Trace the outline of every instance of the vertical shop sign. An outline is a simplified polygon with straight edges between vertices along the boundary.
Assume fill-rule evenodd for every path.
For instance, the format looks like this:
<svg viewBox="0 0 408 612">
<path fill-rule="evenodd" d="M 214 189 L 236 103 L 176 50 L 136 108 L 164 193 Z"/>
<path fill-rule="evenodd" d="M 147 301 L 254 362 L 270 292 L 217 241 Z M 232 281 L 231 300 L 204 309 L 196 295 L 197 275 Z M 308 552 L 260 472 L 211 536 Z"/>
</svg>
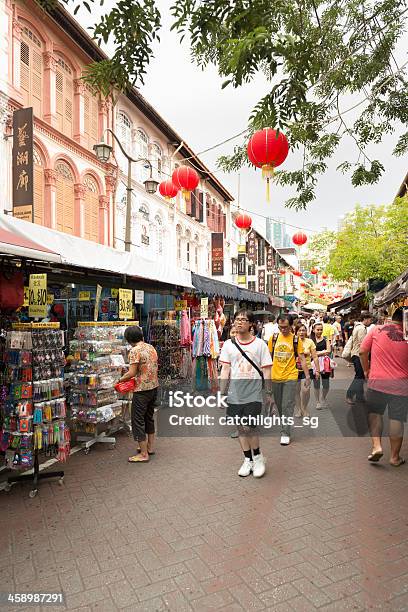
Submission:
<svg viewBox="0 0 408 612">
<path fill-rule="evenodd" d="M 246 249 L 245 245 L 239 245 L 238 248 L 238 285 L 246 285 L 247 278 L 246 277 Z"/>
<path fill-rule="evenodd" d="M 266 273 L 265 275 L 265 270 L 259 270 L 258 273 L 258 291 L 261 293 L 265 293 L 265 279 Z"/>
<path fill-rule="evenodd" d="M 203 319 L 207 319 L 208 317 L 208 297 L 203 297 L 205 298 L 201 298 L 200 303 L 200 317 Z"/>
<path fill-rule="evenodd" d="M 37 318 L 38 317 L 45 317 L 47 314 L 47 274 L 31 274 L 29 278 L 29 317 Z"/>
<path fill-rule="evenodd" d="M 267 248 L 267 254 L 266 261 L 267 271 L 269 272 L 273 271 L 274 267 L 274 261 L 273 250 L 272 246 L 268 245 Z"/>
<path fill-rule="evenodd" d="M 222 232 L 216 232 L 211 234 L 211 238 L 212 270 L 212 276 L 224 276 L 224 237 Z"/>
<path fill-rule="evenodd" d="M 247 244 L 247 252 L 248 258 L 252 263 L 256 263 L 257 253 L 257 249 L 256 232 L 253 230 L 251 230 L 248 235 Z"/>
<path fill-rule="evenodd" d="M 119 288 L 119 320 L 131 320 L 133 316 L 133 292 L 131 289 L 127 289 Z"/>
<path fill-rule="evenodd" d="M 134 290 L 134 303 L 137 304 L 144 304 L 144 291 L 142 290 Z"/>
<path fill-rule="evenodd" d="M 188 306 L 188 304 L 187 300 L 175 300 L 174 305 L 174 307 L 176 311 L 180 311 L 187 310 Z"/>
<path fill-rule="evenodd" d="M 12 160 L 13 182 L 13 215 L 17 218 L 32 222 L 34 219 L 34 211 L 33 166 L 33 108 L 24 108 L 13 112 L 13 143 Z"/>
<path fill-rule="evenodd" d="M 101 301 L 102 286 L 98 284 L 97 284 L 95 301 L 94 316 L 95 323 L 98 319 L 100 301 Z"/>
</svg>

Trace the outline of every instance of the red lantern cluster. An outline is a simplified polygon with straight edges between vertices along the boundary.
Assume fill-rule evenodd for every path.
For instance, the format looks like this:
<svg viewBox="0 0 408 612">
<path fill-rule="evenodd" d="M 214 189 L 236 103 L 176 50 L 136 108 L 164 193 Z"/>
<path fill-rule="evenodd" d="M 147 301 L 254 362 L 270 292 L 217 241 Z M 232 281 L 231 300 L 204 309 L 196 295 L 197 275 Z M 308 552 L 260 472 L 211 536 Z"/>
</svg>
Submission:
<svg viewBox="0 0 408 612">
<path fill-rule="evenodd" d="M 168 180 L 161 183 L 160 183 L 159 187 L 159 191 L 160 193 L 166 200 L 170 200 L 176 196 L 179 190 L 173 183 L 171 180 Z"/>
<path fill-rule="evenodd" d="M 327 282 L 322 282 L 322 286 L 327 286 Z"/>
<path fill-rule="evenodd" d="M 298 270 L 294 270 L 293 273 L 294 276 L 300 277 L 302 276 L 302 272 Z"/>
<path fill-rule="evenodd" d="M 199 183 L 199 175 L 194 169 L 187 166 L 182 166 L 175 169 L 172 175 L 172 182 L 178 190 L 182 190 L 183 195 L 185 200 L 189 202 L 191 191 L 195 190 Z"/>
<path fill-rule="evenodd" d="M 286 270 L 284 269 L 280 269 L 279 272 L 280 275 L 284 275 L 286 274 Z"/>
<path fill-rule="evenodd" d="M 312 273 L 310 274 L 316 275 L 318 273 L 318 269 L 314 267 L 312 268 L 311 268 L 310 272 Z"/>
<path fill-rule="evenodd" d="M 249 215 L 241 213 L 236 217 L 235 222 L 236 227 L 240 229 L 241 230 L 248 230 L 251 228 L 252 224 L 252 219 Z"/>
<path fill-rule="evenodd" d="M 301 284 L 300 282 L 300 286 L 303 288 L 307 286 L 306 285 L 303 281 Z"/>
<path fill-rule="evenodd" d="M 327 279 L 328 277 L 329 276 L 325 273 L 324 273 L 321 275 L 323 279 Z"/>
<path fill-rule="evenodd" d="M 267 198 L 269 202 L 269 181 L 273 176 L 275 168 L 283 163 L 288 155 L 289 149 L 288 141 L 282 132 L 277 133 L 275 129 L 265 128 L 254 133 L 247 145 L 247 151 L 248 157 L 252 164 L 257 167 L 262 169 L 262 177 L 267 180 Z"/>
<path fill-rule="evenodd" d="M 294 234 L 292 238 L 292 242 L 297 246 L 301 246 L 305 244 L 307 241 L 307 235 L 303 232 L 299 231 Z"/>
</svg>

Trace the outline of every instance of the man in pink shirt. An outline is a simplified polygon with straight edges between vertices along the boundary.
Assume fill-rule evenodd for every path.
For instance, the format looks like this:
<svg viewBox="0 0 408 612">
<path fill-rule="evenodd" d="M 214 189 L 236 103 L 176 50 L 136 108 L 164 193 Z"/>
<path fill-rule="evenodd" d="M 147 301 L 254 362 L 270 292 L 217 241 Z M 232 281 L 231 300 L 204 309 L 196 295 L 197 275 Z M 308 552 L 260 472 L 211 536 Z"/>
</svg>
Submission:
<svg viewBox="0 0 408 612">
<path fill-rule="evenodd" d="M 393 313 L 392 322 L 375 328 L 363 340 L 360 350 L 360 357 L 366 379 L 368 379 L 368 390 L 367 397 L 369 426 L 373 444 L 372 451 L 367 460 L 377 463 L 383 455 L 381 440 L 383 424 L 383 415 L 388 406 L 389 426 L 389 434 L 391 451 L 390 464 L 395 467 L 400 466 L 406 462 L 399 455 L 403 440 L 404 424 L 407 420 L 408 404 L 408 342 L 404 340 L 402 327 L 403 311 L 400 307 Z"/>
</svg>

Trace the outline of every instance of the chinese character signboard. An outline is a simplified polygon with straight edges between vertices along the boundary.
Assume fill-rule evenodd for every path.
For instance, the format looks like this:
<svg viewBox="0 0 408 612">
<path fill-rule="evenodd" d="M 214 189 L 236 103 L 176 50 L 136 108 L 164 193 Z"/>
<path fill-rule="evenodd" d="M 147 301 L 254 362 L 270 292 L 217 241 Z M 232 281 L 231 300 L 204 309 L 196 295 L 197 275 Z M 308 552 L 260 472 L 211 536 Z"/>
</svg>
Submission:
<svg viewBox="0 0 408 612">
<path fill-rule="evenodd" d="M 130 289 L 125 289 L 119 288 L 119 320 L 129 320 L 133 318 L 133 291 Z"/>
<path fill-rule="evenodd" d="M 142 290 L 134 290 L 134 303 L 137 304 L 144 304 L 144 291 Z"/>
<path fill-rule="evenodd" d="M 274 259 L 273 250 L 272 246 L 267 245 L 267 254 L 266 261 L 267 271 L 269 272 L 273 271 L 274 267 Z"/>
<path fill-rule="evenodd" d="M 258 273 L 258 291 L 261 293 L 265 293 L 265 276 L 266 278 L 265 270 L 259 270 Z"/>
<path fill-rule="evenodd" d="M 200 317 L 204 319 L 208 318 L 208 308 L 209 304 L 208 301 L 208 297 L 204 297 L 206 298 L 201 298 L 200 303 Z"/>
<path fill-rule="evenodd" d="M 13 216 L 25 220 L 32 222 L 34 217 L 33 186 L 33 108 L 25 108 L 13 112 L 13 149 L 12 158 L 13 180 Z"/>
<path fill-rule="evenodd" d="M 251 230 L 248 235 L 247 242 L 247 252 L 248 258 L 252 263 L 256 263 L 257 253 L 257 245 L 256 234 L 254 230 Z"/>
<path fill-rule="evenodd" d="M 47 314 L 47 274 L 30 274 L 29 281 L 29 317 L 35 318 L 39 317 L 44 318 Z"/>
<path fill-rule="evenodd" d="M 211 272 L 213 276 L 223 276 L 224 272 L 224 236 L 222 232 L 211 233 L 211 243 L 212 265 Z"/>
<path fill-rule="evenodd" d="M 246 249 L 245 245 L 239 245 L 238 248 L 238 285 L 246 285 Z"/>
<path fill-rule="evenodd" d="M 174 305 L 175 310 L 178 311 L 182 311 L 187 309 L 188 307 L 188 305 L 187 300 L 175 300 Z"/>
</svg>

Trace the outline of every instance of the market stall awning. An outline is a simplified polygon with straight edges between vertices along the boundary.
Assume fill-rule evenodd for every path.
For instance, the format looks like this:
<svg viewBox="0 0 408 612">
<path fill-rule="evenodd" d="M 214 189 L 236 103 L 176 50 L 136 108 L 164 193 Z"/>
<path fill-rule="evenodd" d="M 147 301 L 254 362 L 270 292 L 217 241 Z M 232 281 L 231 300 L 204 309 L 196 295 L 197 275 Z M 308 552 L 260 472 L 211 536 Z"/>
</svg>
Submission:
<svg viewBox="0 0 408 612">
<path fill-rule="evenodd" d="M 209 296 L 218 296 L 238 301 L 248 301 L 256 303 L 268 303 L 269 301 L 268 296 L 262 293 L 252 291 L 238 287 L 235 285 L 214 279 L 202 276 L 192 272 L 192 283 L 198 292 L 202 293 Z"/>
<path fill-rule="evenodd" d="M 341 308 L 347 308 L 353 305 L 364 297 L 365 297 L 365 291 L 361 291 L 353 295 L 327 305 L 327 310 L 337 310 Z"/>
<path fill-rule="evenodd" d="M 398 277 L 387 285 L 379 292 L 374 295 L 374 304 L 376 307 L 380 307 L 392 302 L 401 297 L 408 295 L 408 269 Z"/>
<path fill-rule="evenodd" d="M 171 258 L 160 260 L 146 258 L 136 250 L 129 252 L 122 251 L 74 236 L 14 218 L 0 213 L 0 229 L 9 232 L 18 237 L 19 240 L 35 240 L 44 254 L 42 260 L 83 268 L 120 274 L 187 288 L 192 288 L 190 271 L 175 267 Z M 52 245 L 53 251 L 49 251 L 48 245 Z M 60 255 L 56 261 L 55 252 Z M 20 257 L 28 257 L 21 252 Z"/>
<path fill-rule="evenodd" d="M 35 260 L 47 261 L 61 263 L 61 258 L 59 254 L 33 241 L 26 237 L 19 235 L 0 226 L 0 254 L 29 258 Z"/>
</svg>

